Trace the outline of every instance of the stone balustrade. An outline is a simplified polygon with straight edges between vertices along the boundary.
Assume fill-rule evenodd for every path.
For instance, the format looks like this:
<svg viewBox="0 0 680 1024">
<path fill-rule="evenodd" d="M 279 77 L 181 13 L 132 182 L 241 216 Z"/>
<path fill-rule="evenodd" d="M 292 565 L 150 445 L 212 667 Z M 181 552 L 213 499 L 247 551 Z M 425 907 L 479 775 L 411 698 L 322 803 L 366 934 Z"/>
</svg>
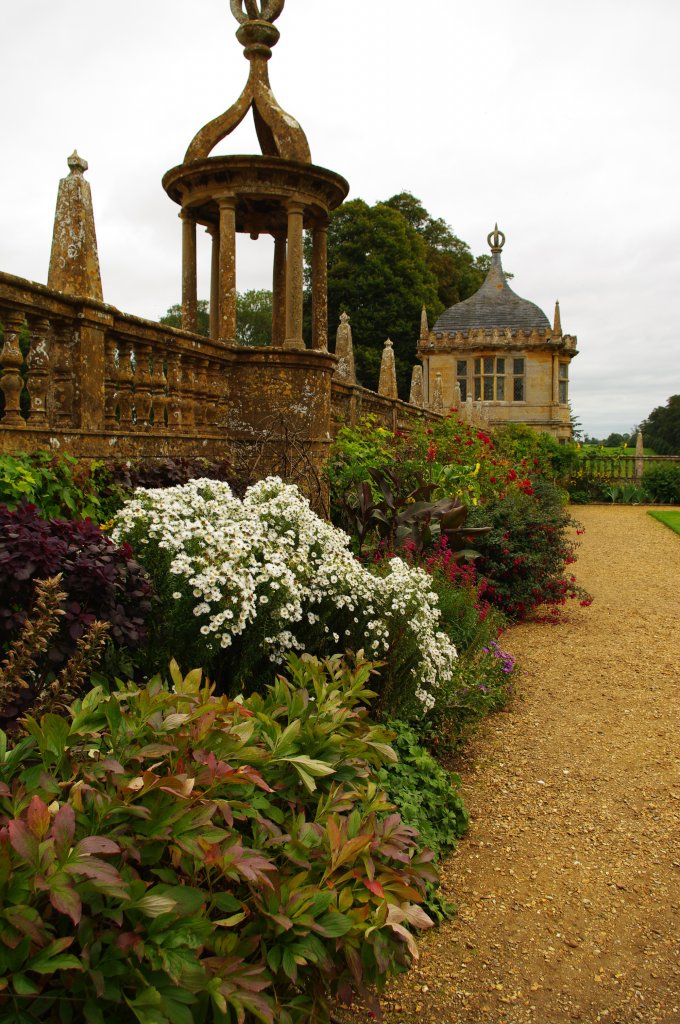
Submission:
<svg viewBox="0 0 680 1024">
<path fill-rule="evenodd" d="M 128 315 L 102 303 L 72 297 L 0 272 L 0 326 L 4 337 L 0 354 L 0 451 L 33 450 L 42 447 L 60 448 L 68 434 L 68 449 L 75 455 L 121 455 L 206 453 L 224 441 L 228 418 L 228 383 L 235 354 L 206 338 Z"/>
<path fill-rule="evenodd" d="M 596 454 L 585 456 L 579 461 L 579 474 L 587 478 L 610 481 L 629 480 L 641 480 L 644 475 L 645 469 L 658 464 L 680 464 L 680 456 L 635 456 L 632 450 L 630 456 L 614 455 L 602 455 Z"/>
</svg>

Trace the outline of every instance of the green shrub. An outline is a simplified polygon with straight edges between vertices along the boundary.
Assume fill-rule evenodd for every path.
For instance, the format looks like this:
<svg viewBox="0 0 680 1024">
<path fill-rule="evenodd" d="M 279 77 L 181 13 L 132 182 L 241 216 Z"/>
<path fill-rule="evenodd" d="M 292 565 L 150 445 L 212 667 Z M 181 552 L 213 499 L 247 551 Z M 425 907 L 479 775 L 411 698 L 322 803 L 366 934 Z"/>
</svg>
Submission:
<svg viewBox="0 0 680 1024">
<path fill-rule="evenodd" d="M 498 640 L 489 640 L 486 645 L 459 658 L 451 678 L 444 682 L 435 707 L 426 720 L 417 725 L 418 733 L 425 744 L 438 756 L 451 754 L 468 741 L 484 718 L 504 707 L 513 690 L 516 671 L 514 657 L 502 649 Z"/>
<path fill-rule="evenodd" d="M 136 492 L 117 517 L 113 539 L 130 544 L 154 581 L 163 609 L 154 621 L 153 648 L 156 663 L 164 663 L 172 650 L 181 650 L 184 665 L 199 664 L 208 669 L 219 684 L 237 693 L 244 685 L 264 687 L 290 651 L 309 651 L 320 656 L 365 648 L 373 659 L 382 661 L 379 683 L 381 699 L 421 710 L 433 705 L 439 679 L 448 672 L 457 654 L 439 627 L 437 600 L 426 574 L 394 558 L 379 578 L 358 562 L 350 552 L 348 536 L 314 514 L 298 489 L 272 476 L 250 487 L 242 501 L 235 497 L 226 483 L 207 480 L 192 481 L 181 487 Z"/>
<path fill-rule="evenodd" d="M 81 464 L 74 458 L 66 454 L 54 454 L 46 452 L 37 452 L 32 454 L 0 455 L 0 502 L 13 511 L 23 502 L 34 504 L 45 518 L 90 518 L 99 521 L 102 505 L 91 473 L 98 463 Z"/>
<path fill-rule="evenodd" d="M 395 813 L 377 783 L 376 771 L 394 756 L 383 731 L 367 720 L 369 664 L 361 663 L 351 670 L 337 659 L 327 663 L 290 658 L 290 681 L 281 677 L 267 694 L 237 701 L 214 697 L 195 671 L 183 679 L 174 666 L 172 693 L 156 677 L 144 688 L 120 684 L 110 693 L 100 684 L 70 708 L 70 720 L 52 714 L 27 722 L 28 736 L 12 747 L 0 732 L 0 1022 L 26 1024 L 39 1021 L 102 1023 L 113 1015 L 120 1024 L 228 1024 L 246 1019 L 293 1024 L 327 1021 L 333 1000 L 359 994 L 371 1004 L 388 976 L 407 967 L 415 951 L 411 930 L 431 923 L 419 906 L 427 882 L 435 881 L 431 852 L 418 849 L 414 832 Z"/>
<path fill-rule="evenodd" d="M 664 504 L 680 504 L 680 463 L 657 463 L 645 468 L 643 480 L 644 487 L 653 502 Z"/>
<path fill-rule="evenodd" d="M 547 479 L 538 476 L 530 493 L 520 490 L 510 490 L 471 511 L 470 519 L 473 525 L 491 525 L 492 532 L 479 539 L 480 558 L 476 561 L 477 572 L 489 581 L 484 595 L 512 619 L 522 619 L 540 605 L 557 606 L 577 597 L 582 603 L 590 603 L 590 598 L 568 573 L 567 566 L 575 561 L 576 544 L 567 536 L 567 529 L 575 524 L 566 508 L 563 492 Z"/>
<path fill-rule="evenodd" d="M 458 789 L 460 780 L 458 776 L 445 770 L 423 746 L 416 730 L 409 723 L 389 718 L 385 724 L 392 734 L 391 741 L 399 758 L 398 762 L 381 768 L 380 781 L 392 801 L 398 806 L 403 820 L 417 830 L 422 841 L 439 856 L 443 856 L 455 847 L 457 841 L 467 830 L 469 818 Z"/>
</svg>

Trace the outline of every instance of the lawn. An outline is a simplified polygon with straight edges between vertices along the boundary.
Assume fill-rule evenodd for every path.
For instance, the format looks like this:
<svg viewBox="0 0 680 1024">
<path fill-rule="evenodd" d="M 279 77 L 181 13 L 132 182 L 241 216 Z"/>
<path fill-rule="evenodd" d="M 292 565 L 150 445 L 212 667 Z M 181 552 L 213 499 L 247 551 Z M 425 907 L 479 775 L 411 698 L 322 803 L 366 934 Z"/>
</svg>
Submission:
<svg viewBox="0 0 680 1024">
<path fill-rule="evenodd" d="M 680 535 L 680 511 L 662 511 L 650 510 L 648 514 L 662 523 L 667 526 L 677 534 Z"/>
</svg>

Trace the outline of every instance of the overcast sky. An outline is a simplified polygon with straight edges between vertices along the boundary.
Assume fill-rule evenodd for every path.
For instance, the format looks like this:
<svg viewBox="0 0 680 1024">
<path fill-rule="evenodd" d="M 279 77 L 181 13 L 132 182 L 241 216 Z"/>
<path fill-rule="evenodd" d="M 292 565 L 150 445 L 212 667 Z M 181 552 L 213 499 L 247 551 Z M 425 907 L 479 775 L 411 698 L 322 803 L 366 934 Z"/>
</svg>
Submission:
<svg viewBox="0 0 680 1024">
<path fill-rule="evenodd" d="M 503 264 L 515 274 L 512 288 L 551 314 L 559 297 L 563 329 L 578 336 L 580 354 L 571 365 L 571 405 L 587 431 L 598 436 L 629 429 L 680 389 L 680 59 L 680 0 L 437 0 L 286 0 L 270 70 L 273 89 L 280 104 L 300 121 L 309 139 L 313 161 L 347 177 L 353 196 L 372 203 L 406 189 L 418 196 L 432 215 L 444 218 L 478 255 L 495 220 L 507 235 Z M 248 74 L 227 0 L 1 0 L 2 75 L 0 193 L 0 270 L 45 283 L 57 186 L 74 147 L 89 161 L 105 300 L 127 312 L 155 319 L 180 298 L 180 228 L 176 209 L 159 184 L 164 171 L 178 164 L 195 132 L 237 99 Z M 239 248 L 238 288 L 270 287 L 271 259 L 265 240 Z M 256 152 L 255 131 L 244 123 L 216 152 Z M 203 243 L 200 294 L 207 297 L 208 237 Z"/>
</svg>

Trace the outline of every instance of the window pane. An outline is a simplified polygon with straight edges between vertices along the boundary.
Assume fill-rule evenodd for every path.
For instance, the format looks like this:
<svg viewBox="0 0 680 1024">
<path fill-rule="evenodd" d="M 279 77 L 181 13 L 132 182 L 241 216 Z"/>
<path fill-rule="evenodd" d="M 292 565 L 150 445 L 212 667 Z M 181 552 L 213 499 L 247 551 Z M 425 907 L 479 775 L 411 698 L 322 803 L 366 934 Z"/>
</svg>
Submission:
<svg viewBox="0 0 680 1024">
<path fill-rule="evenodd" d="M 560 363 L 559 368 L 559 378 L 563 380 L 567 380 L 568 376 L 568 364 L 564 363 Z"/>
<path fill-rule="evenodd" d="M 504 400 L 504 385 L 505 381 L 504 377 L 498 377 L 496 384 L 496 396 L 497 400 L 502 401 Z"/>
<path fill-rule="evenodd" d="M 484 400 L 489 401 L 493 400 L 493 377 L 484 377 Z"/>
<path fill-rule="evenodd" d="M 493 374 L 494 370 L 494 361 L 493 357 L 484 357 L 484 374 Z"/>
<path fill-rule="evenodd" d="M 524 358 L 514 358 L 513 361 L 513 371 L 515 375 L 524 374 Z"/>
<path fill-rule="evenodd" d="M 458 382 L 460 386 L 461 398 L 464 403 L 467 398 L 467 378 L 461 378 Z"/>
<path fill-rule="evenodd" d="M 479 400 L 481 396 L 481 379 L 477 376 L 474 381 L 474 396 L 475 400 Z"/>
<path fill-rule="evenodd" d="M 524 378 L 515 378 L 513 381 L 513 401 L 524 401 Z"/>
<path fill-rule="evenodd" d="M 467 360 L 457 360 L 457 373 L 458 377 L 467 375 Z"/>
<path fill-rule="evenodd" d="M 505 358 L 497 358 L 496 363 L 496 370 L 497 374 L 501 375 L 505 373 Z"/>
<path fill-rule="evenodd" d="M 475 358 L 474 363 L 474 370 L 475 374 L 480 374 L 481 372 L 481 359 L 479 358 Z"/>
<path fill-rule="evenodd" d="M 559 402 L 562 404 L 567 404 L 568 398 L 568 387 L 566 381 L 559 381 Z"/>
</svg>

